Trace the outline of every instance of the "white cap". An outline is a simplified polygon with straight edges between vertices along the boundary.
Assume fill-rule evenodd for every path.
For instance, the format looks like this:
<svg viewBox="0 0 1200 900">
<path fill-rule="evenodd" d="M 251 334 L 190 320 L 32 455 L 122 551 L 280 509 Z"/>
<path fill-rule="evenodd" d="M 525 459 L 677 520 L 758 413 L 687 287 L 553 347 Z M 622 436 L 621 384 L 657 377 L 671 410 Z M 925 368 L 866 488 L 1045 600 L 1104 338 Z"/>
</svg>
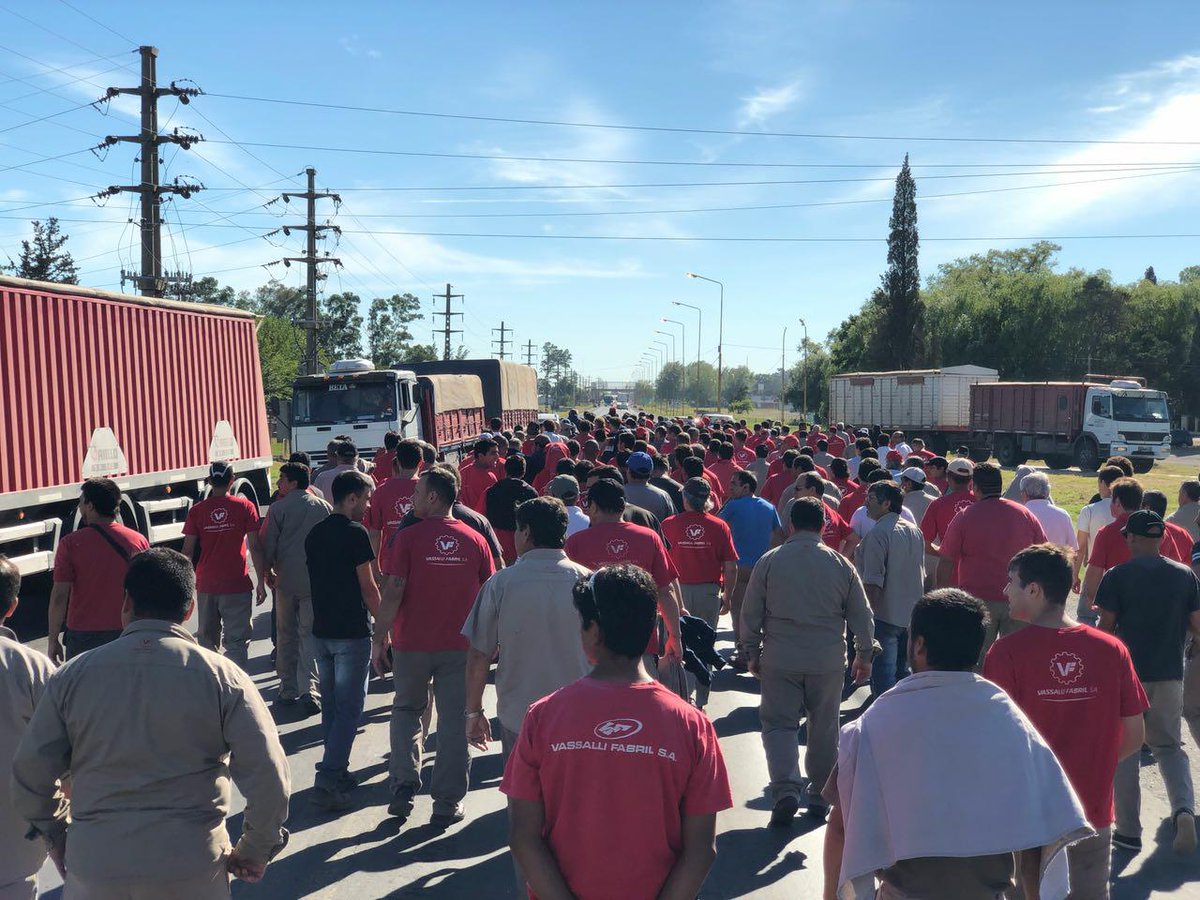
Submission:
<svg viewBox="0 0 1200 900">
<path fill-rule="evenodd" d="M 924 484 L 926 480 L 925 472 L 920 468 L 913 466 L 904 469 L 900 474 L 900 478 L 907 478 L 918 484 Z"/>
</svg>

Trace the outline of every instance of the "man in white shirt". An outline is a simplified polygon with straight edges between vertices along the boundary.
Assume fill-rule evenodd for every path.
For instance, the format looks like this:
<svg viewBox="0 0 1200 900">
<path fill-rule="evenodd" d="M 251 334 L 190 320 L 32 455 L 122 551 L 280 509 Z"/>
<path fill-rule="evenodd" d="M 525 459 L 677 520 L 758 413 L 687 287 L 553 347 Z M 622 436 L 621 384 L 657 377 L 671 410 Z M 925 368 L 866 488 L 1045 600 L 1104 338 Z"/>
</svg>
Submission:
<svg viewBox="0 0 1200 900">
<path fill-rule="evenodd" d="M 589 527 L 590 519 L 578 506 L 580 491 L 578 481 L 571 475 L 558 475 L 548 483 L 546 491 L 547 495 L 558 499 L 566 506 L 567 518 L 566 538 Z"/>
<path fill-rule="evenodd" d="M 1095 624 L 1097 615 L 1091 611 L 1091 599 L 1082 595 L 1082 575 L 1090 555 L 1093 541 L 1100 530 L 1115 520 L 1111 506 L 1111 485 L 1120 478 L 1124 477 L 1124 472 L 1116 466 L 1104 466 L 1097 472 L 1099 499 L 1080 510 L 1077 525 L 1077 551 L 1074 556 L 1074 571 L 1073 590 L 1080 594 L 1077 610 L 1077 618 L 1087 624 Z"/>
<path fill-rule="evenodd" d="M 1043 472 L 1031 472 L 1023 477 L 1020 483 L 1020 490 L 1022 501 L 1026 507 L 1041 523 L 1050 543 L 1073 550 L 1078 548 L 1077 538 L 1070 515 L 1064 510 L 1054 505 L 1050 497 L 1050 485 L 1048 477 Z"/>
</svg>

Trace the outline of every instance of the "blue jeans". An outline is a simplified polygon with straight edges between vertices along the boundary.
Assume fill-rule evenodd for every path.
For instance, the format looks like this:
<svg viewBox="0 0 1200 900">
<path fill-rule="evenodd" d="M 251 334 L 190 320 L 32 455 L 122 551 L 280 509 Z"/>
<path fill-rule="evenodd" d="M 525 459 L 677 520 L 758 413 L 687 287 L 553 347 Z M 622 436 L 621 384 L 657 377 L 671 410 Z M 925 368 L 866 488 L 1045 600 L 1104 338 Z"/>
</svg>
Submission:
<svg viewBox="0 0 1200 900">
<path fill-rule="evenodd" d="M 371 648 L 371 638 L 324 640 L 314 636 L 313 643 L 319 676 L 322 705 L 322 727 L 324 742 L 324 756 L 317 766 L 316 787 L 333 789 L 342 775 L 348 771 L 349 759 L 364 705 L 368 682 Z"/>
<path fill-rule="evenodd" d="M 894 685 L 899 678 L 908 675 L 906 661 L 899 658 L 901 644 L 907 633 L 908 629 L 875 619 L 875 638 L 883 650 L 873 661 L 871 680 L 871 694 L 878 696 Z"/>
</svg>

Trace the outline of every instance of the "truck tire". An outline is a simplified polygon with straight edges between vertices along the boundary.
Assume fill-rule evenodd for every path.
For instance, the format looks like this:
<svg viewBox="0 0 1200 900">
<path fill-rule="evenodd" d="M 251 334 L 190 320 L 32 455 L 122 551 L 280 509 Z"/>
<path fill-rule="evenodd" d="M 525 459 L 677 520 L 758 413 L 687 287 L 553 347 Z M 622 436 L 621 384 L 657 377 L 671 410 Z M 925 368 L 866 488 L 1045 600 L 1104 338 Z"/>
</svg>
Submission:
<svg viewBox="0 0 1200 900">
<path fill-rule="evenodd" d="M 994 451 L 997 459 L 1002 467 L 1014 467 L 1021 464 L 1020 455 L 1016 443 L 1016 439 L 1010 436 L 1003 435 L 996 438 L 994 444 Z"/>
<path fill-rule="evenodd" d="M 1150 472 L 1154 465 L 1155 460 L 1142 457 L 1133 457 L 1131 460 L 1135 474 L 1146 474 Z"/>
<path fill-rule="evenodd" d="M 988 462 L 992 455 L 992 449 L 989 447 L 969 446 L 969 458 L 976 464 Z"/>
<path fill-rule="evenodd" d="M 1081 437 L 1076 441 L 1073 453 L 1075 463 L 1083 472 L 1095 472 L 1100 466 L 1099 450 L 1094 440 L 1089 437 Z"/>
<path fill-rule="evenodd" d="M 1051 469 L 1068 469 L 1072 462 L 1071 456 L 1067 454 L 1051 454 L 1046 457 L 1045 461 Z"/>
</svg>

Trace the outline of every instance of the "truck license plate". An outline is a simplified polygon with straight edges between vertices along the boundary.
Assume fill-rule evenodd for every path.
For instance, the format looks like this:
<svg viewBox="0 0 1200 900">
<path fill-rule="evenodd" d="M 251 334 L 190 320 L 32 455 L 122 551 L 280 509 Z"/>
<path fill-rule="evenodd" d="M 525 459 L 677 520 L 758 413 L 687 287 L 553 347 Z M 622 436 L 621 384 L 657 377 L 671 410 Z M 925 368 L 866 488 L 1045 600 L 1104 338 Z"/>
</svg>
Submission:
<svg viewBox="0 0 1200 900">
<path fill-rule="evenodd" d="M 1136 452 L 1141 453 L 1152 453 L 1152 448 L 1147 446 L 1138 446 Z"/>
</svg>

